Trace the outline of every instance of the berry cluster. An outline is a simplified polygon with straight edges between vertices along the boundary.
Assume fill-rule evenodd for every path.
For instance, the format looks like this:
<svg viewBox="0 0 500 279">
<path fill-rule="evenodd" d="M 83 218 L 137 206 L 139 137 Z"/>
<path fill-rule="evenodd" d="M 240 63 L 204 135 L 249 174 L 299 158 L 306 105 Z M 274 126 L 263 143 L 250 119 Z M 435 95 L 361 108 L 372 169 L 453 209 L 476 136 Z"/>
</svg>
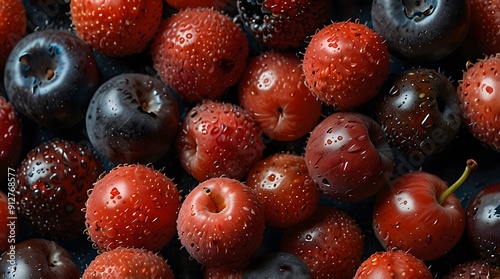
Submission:
<svg viewBox="0 0 500 279">
<path fill-rule="evenodd" d="M 0 23 L 2 90 L 0 103 L 0 178 L 5 186 L 0 189 L 0 278 L 410 278 L 500 278 L 500 163 L 500 0 L 349 1 L 299 0 L 205 0 L 201 1 L 157 0 L 0 0 Z"/>
</svg>

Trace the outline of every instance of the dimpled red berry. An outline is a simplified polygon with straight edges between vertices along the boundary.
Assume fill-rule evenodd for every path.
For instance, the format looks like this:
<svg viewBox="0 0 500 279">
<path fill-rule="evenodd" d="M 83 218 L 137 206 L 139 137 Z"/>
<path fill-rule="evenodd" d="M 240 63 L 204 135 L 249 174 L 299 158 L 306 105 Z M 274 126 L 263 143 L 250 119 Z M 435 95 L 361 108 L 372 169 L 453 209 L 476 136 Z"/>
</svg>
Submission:
<svg viewBox="0 0 500 279">
<path fill-rule="evenodd" d="M 496 150 L 500 150 L 500 102 L 498 101 L 500 98 L 500 54 L 490 56 L 478 61 L 467 69 L 463 75 L 463 79 L 458 86 L 457 93 L 461 102 L 464 118 L 469 131 L 474 136 L 479 140 Z"/>
<path fill-rule="evenodd" d="M 303 67 L 306 79 L 306 83 L 314 94 L 323 102 L 339 110 L 347 110 L 361 105 L 373 98 L 379 91 L 389 74 L 390 56 L 381 36 L 367 26 L 356 22 L 336 22 L 324 27 L 315 34 L 304 52 Z"/>
<path fill-rule="evenodd" d="M 196 102 L 206 98 L 213 99 L 220 97 L 229 87 L 235 85 L 243 73 L 249 51 L 247 40 L 245 35 L 239 26 L 232 21 L 229 17 L 212 9 L 204 8 L 182 10 L 168 18 L 162 25 L 153 43 L 151 52 L 155 69 L 164 82 L 172 86 L 180 96 L 189 102 Z"/>
</svg>

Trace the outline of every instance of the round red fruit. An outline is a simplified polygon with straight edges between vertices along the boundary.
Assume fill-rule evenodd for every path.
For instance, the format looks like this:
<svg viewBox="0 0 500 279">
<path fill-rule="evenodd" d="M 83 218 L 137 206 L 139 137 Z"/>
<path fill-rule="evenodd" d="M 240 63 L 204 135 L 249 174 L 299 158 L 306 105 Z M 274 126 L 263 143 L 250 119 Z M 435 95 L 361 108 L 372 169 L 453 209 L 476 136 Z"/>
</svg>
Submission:
<svg viewBox="0 0 500 279">
<path fill-rule="evenodd" d="M 482 55 L 493 55 L 500 52 L 500 13 L 498 12 L 500 9 L 500 0 L 469 0 L 470 4 L 470 27 L 462 47 L 463 54 L 476 58 Z"/>
<path fill-rule="evenodd" d="M 0 181 L 8 176 L 8 168 L 15 168 L 20 159 L 23 141 L 22 130 L 22 123 L 17 113 L 10 102 L 9 102 L 2 96 L 0 96 L 0 134 L 4 135 L 0 139 Z"/>
<path fill-rule="evenodd" d="M 305 159 L 310 175 L 318 184 L 320 190 L 331 197 L 343 201 L 358 201 L 374 195 L 387 185 L 394 167 L 393 155 L 386 138 L 380 125 L 371 118 L 363 114 L 354 112 L 337 112 L 325 118 L 313 129 L 306 144 Z"/>
<path fill-rule="evenodd" d="M 220 177 L 207 180 L 195 187 L 187 196 L 182 204 L 177 221 L 177 228 L 180 241 L 191 256 L 203 265 L 209 267 L 218 267 L 238 264 L 249 259 L 257 250 L 263 241 L 265 225 L 265 215 L 264 210 L 257 196 L 253 190 L 238 180 Z"/>
<path fill-rule="evenodd" d="M 304 84 L 304 75 L 301 69 L 301 62 L 299 58 L 291 53 L 268 51 L 252 59 L 248 65 L 239 84 L 239 102 L 241 106 L 252 114 L 266 135 L 273 139 L 280 141 L 289 141 L 297 139 L 309 133 L 317 123 L 321 115 L 322 105 Z"/>
<path fill-rule="evenodd" d="M 370 100 L 377 94 L 388 77 L 390 60 L 389 52 L 381 37 L 366 25 L 349 21 L 347 22 L 336 22 L 326 26 L 315 34 L 305 51 L 303 62 L 303 68 L 307 85 L 320 100 L 338 110 L 348 110 L 359 106 Z"/>
<path fill-rule="evenodd" d="M 457 91 L 460 100 L 464 118 L 469 131 L 476 138 L 496 150 L 500 150 L 500 102 L 497 101 L 500 99 L 500 54 L 496 54 L 485 58 L 468 67 L 468 69 L 464 72 L 462 80 L 458 86 Z"/>
<path fill-rule="evenodd" d="M 172 7 L 178 10 L 190 8 L 197 8 L 202 7 L 209 8 L 213 8 L 216 10 L 221 10 L 228 4 L 228 0 L 166 0 L 166 3 L 170 5 Z"/>
<path fill-rule="evenodd" d="M 15 201 L 19 216 L 30 224 L 35 231 L 54 236 L 77 237 L 83 234 L 85 217 L 82 211 L 88 196 L 87 191 L 92 188 L 93 184 L 104 171 L 102 163 L 98 156 L 85 145 L 71 141 L 55 139 L 39 145 L 28 153 L 18 167 L 16 172 L 15 193 Z"/>
<path fill-rule="evenodd" d="M 434 278 L 429 269 L 423 261 L 413 256 L 411 253 L 399 250 L 394 250 L 392 251 L 384 251 L 376 252 L 366 259 L 360 266 L 355 274 L 354 279 L 366 279 L 389 278 L 409 278 L 430 279 Z"/>
<path fill-rule="evenodd" d="M 304 261 L 310 269 L 314 279 L 329 278 L 334 275 L 337 279 L 352 279 L 357 269 L 362 262 L 364 242 L 364 235 L 361 229 L 354 219 L 345 211 L 329 206 L 319 206 L 311 216 L 302 222 L 285 229 L 281 242 L 280 250 L 295 255 Z"/>
<path fill-rule="evenodd" d="M 99 0 L 71 0 L 70 7 L 71 19 L 77 34 L 81 38 L 96 50 L 110 56 L 123 56 L 140 53 L 145 50 L 148 44 L 154 37 L 161 22 L 163 0 L 119 0 L 115 1 Z"/>
<path fill-rule="evenodd" d="M 187 101 L 194 103 L 206 99 L 215 99 L 219 97 L 230 87 L 236 84 L 240 78 L 246 66 L 246 61 L 249 51 L 247 39 L 241 28 L 229 17 L 215 10 L 206 8 L 183 9 L 163 22 L 153 43 L 151 53 L 155 69 L 165 83 L 171 85 L 180 96 Z"/>
<path fill-rule="evenodd" d="M 156 278 L 171 279 L 175 278 L 174 274 L 166 260 L 157 254 L 147 250 L 135 248 L 126 248 L 121 247 L 105 252 L 96 256 L 96 258 L 90 262 L 89 266 L 85 268 L 82 279 L 117 278 Z"/>
<path fill-rule="evenodd" d="M 263 155 L 264 145 L 261 136 L 261 131 L 259 126 L 247 111 L 235 104 L 205 100 L 192 108 L 182 122 L 175 145 L 179 155 L 181 164 L 186 171 L 199 181 L 203 181 L 209 178 L 224 176 L 240 180 L 244 179 L 252 165 L 261 159 Z"/>
<path fill-rule="evenodd" d="M 293 225 L 302 221 L 309 217 L 315 210 L 319 202 L 320 192 L 315 182 L 310 176 L 304 158 L 300 155 L 281 153 L 276 153 L 256 163 L 249 172 L 246 182 L 249 187 L 253 188 L 264 207 L 267 224 L 273 227 L 283 228 Z"/>
<path fill-rule="evenodd" d="M 2 46 L 0 49 L 0 72 L 3 73 L 3 69 L 8 56 L 16 43 L 26 34 L 27 24 L 27 19 L 25 7 L 21 0 L 0 0 L 0 18 L 2 19 L 0 22 L 0 45 Z"/>
<path fill-rule="evenodd" d="M 180 197 L 177 187 L 171 179 L 149 166 L 141 165 L 120 165 L 109 172 L 96 182 L 89 196 L 86 204 L 85 213 L 87 232 L 91 239 L 101 251 L 106 251 L 121 247 L 128 247 L 142 248 L 152 251 L 158 251 L 162 248 L 172 239 L 176 232 L 176 220 L 180 202 Z"/>
<path fill-rule="evenodd" d="M 453 193 L 465 180 L 471 171 L 477 167 L 477 162 L 468 159 L 464 173 L 450 188 L 445 181 L 435 175 L 422 171 L 413 171 L 395 179 L 391 186 L 381 191 L 377 196 L 374 206 L 372 223 L 375 235 L 386 250 L 397 249 L 410 252 L 416 257 L 425 261 L 437 259 L 452 249 L 459 241 L 465 231 L 465 212 L 460 201 Z"/>
</svg>

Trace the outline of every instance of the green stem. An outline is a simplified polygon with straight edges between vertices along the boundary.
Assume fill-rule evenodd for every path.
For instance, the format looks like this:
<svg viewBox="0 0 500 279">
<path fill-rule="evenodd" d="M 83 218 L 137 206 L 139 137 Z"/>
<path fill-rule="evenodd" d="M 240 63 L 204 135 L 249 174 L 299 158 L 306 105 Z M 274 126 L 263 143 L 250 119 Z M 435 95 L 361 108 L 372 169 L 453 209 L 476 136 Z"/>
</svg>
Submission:
<svg viewBox="0 0 500 279">
<path fill-rule="evenodd" d="M 476 161 L 472 159 L 468 159 L 466 165 L 466 167 L 463 173 L 460 178 L 447 189 L 443 192 L 441 194 L 439 197 L 438 202 L 442 205 L 446 199 L 460 187 L 465 181 L 468 177 L 472 170 L 477 169 L 478 165 Z"/>
</svg>

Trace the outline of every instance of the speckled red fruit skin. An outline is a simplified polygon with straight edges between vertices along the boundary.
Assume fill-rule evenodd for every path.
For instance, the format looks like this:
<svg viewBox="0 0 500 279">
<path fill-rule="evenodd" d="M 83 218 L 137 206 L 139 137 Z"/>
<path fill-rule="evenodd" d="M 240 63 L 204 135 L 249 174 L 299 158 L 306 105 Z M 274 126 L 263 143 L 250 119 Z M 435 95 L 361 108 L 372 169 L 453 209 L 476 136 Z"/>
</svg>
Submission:
<svg viewBox="0 0 500 279">
<path fill-rule="evenodd" d="M 393 250 L 391 251 L 382 251 L 376 252 L 367 258 L 360 266 L 357 270 L 354 279 L 366 279 L 389 278 L 409 278 L 430 279 L 434 278 L 432 274 L 424 262 L 412 255 L 411 253 L 399 250 Z"/>
<path fill-rule="evenodd" d="M 328 196 L 341 201 L 359 201 L 374 195 L 388 185 L 394 166 L 394 158 L 390 147 L 380 125 L 367 115 L 355 112 L 336 112 L 323 119 L 312 131 L 305 147 L 305 159 L 310 175 L 316 182 L 320 190 Z"/>
<path fill-rule="evenodd" d="M 171 279 L 175 278 L 174 274 L 166 260 L 159 255 L 147 250 L 135 248 L 126 248 L 121 247 L 105 252 L 96 256 L 85 269 L 81 279 L 104 278 L 154 278 Z"/>
<path fill-rule="evenodd" d="M 500 9 L 500 0 L 470 0 L 471 15 L 469 31 L 462 46 L 462 54 L 468 57 L 477 58 L 483 55 L 493 55 L 500 52 L 500 13 L 498 12 Z"/>
<path fill-rule="evenodd" d="M 266 221 L 269 226 L 280 228 L 288 227 L 298 223 L 309 217 L 315 210 L 318 205 L 320 196 L 320 192 L 315 182 L 310 176 L 305 161 L 303 157 L 295 154 L 279 153 L 275 153 L 256 163 L 249 172 L 246 182 L 248 186 L 254 189 L 265 210 Z"/>
<path fill-rule="evenodd" d="M 97 181 L 89 195 L 85 209 L 86 231 L 95 246 L 101 251 L 108 251 L 120 247 L 128 247 L 143 248 L 151 251 L 158 252 L 172 239 L 176 232 L 176 221 L 178 210 L 180 206 L 180 198 L 178 190 L 173 181 L 165 175 L 149 166 L 141 165 L 120 165 L 112 170 Z"/>
<path fill-rule="evenodd" d="M 261 159 L 263 155 L 264 145 L 261 136 L 261 129 L 249 113 L 239 106 L 231 103 L 218 102 L 209 100 L 204 100 L 189 111 L 181 124 L 175 145 L 178 153 L 180 162 L 185 170 L 200 182 L 210 178 L 223 176 L 240 180 L 244 179 L 252 165 Z"/>
<path fill-rule="evenodd" d="M 386 250 L 398 249 L 411 252 L 414 256 L 425 261 L 437 259 L 452 249 L 459 241 L 465 231 L 465 213 L 459 199 L 451 193 L 442 204 L 438 203 L 437 199 L 448 187 L 447 183 L 435 175 L 421 171 L 413 171 L 397 178 L 388 188 L 382 190 L 377 196 L 374 206 L 372 222 L 375 235 Z"/>
<path fill-rule="evenodd" d="M 300 223 L 285 229 L 281 242 L 280 249 L 281 251 L 293 254 L 303 260 L 311 270 L 313 277 L 318 279 L 325 278 L 352 279 L 357 269 L 362 262 L 363 249 L 364 245 L 364 236 L 362 230 L 353 218 L 346 212 L 340 209 L 329 206 L 319 206 L 312 216 Z"/>
<path fill-rule="evenodd" d="M 461 105 L 465 123 L 470 133 L 480 141 L 488 145 L 495 150 L 500 150 L 500 101 L 500 63 L 500 53 L 480 60 L 471 66 L 464 72 L 462 81 L 458 84 L 457 92 Z"/>
<path fill-rule="evenodd" d="M 230 87 L 236 84 L 244 71 L 249 51 L 247 38 L 241 28 L 227 16 L 212 9 L 204 8 L 182 10 L 170 17 L 162 23 L 152 45 L 151 53 L 154 67 L 163 81 L 173 87 L 180 97 L 189 102 L 194 103 L 206 99 L 217 99 Z"/>
<path fill-rule="evenodd" d="M 320 120 L 322 105 L 305 85 L 305 79 L 301 67 L 301 60 L 292 53 L 280 52 L 270 50 L 252 59 L 249 63 L 240 81 L 238 91 L 240 105 L 252 114 L 265 134 L 271 138 L 280 141 L 289 141 L 297 139 L 309 133 Z"/>
<path fill-rule="evenodd" d="M 254 191 L 240 181 L 221 177 L 207 180 L 199 184 L 189 193 L 182 204 L 177 221 L 177 229 L 180 241 L 191 256 L 203 265 L 209 267 L 215 267 L 235 265 L 247 260 L 257 251 L 263 241 L 265 225 L 265 214 L 262 206 Z"/>
<path fill-rule="evenodd" d="M 375 97 L 388 77 L 390 60 L 389 52 L 380 35 L 364 24 L 350 21 L 346 22 L 336 22 L 324 27 L 315 34 L 306 49 L 303 60 L 303 70 L 305 74 L 306 83 L 313 93 L 322 101 L 338 110 L 350 110 L 363 104 Z"/>
<path fill-rule="evenodd" d="M 145 50 L 149 43 L 154 37 L 160 24 L 162 17 L 162 10 L 163 0 L 116 0 L 112 1 L 104 0 L 72 0 L 70 3 L 70 9 L 71 19 L 77 34 L 81 38 L 96 50 L 110 56 L 125 56 L 139 53 Z"/>
<path fill-rule="evenodd" d="M 20 159 L 23 141 L 22 124 L 21 120 L 11 103 L 6 100 L 3 96 L 0 96 L 0 132 L 3 136 L 0 137 L 0 181 L 7 177 L 8 172 L 8 168 L 15 168 Z"/>
<path fill-rule="evenodd" d="M 33 230 L 44 235 L 74 238 L 81 236 L 85 227 L 85 215 L 82 211 L 88 196 L 87 191 L 92 188 L 93 184 L 104 170 L 101 160 L 90 148 L 82 144 L 66 140 L 56 139 L 42 143 L 26 154 L 16 170 L 15 193 L 15 199 L 18 216 L 29 223 Z"/>
<path fill-rule="evenodd" d="M 26 34 L 27 22 L 26 10 L 21 0 L 0 0 L 0 18 L 3 18 L 0 22 L 0 45 L 2 46 L 0 49 L 0 73 L 3 73 L 6 60 L 10 52 L 16 43 Z"/>
</svg>

